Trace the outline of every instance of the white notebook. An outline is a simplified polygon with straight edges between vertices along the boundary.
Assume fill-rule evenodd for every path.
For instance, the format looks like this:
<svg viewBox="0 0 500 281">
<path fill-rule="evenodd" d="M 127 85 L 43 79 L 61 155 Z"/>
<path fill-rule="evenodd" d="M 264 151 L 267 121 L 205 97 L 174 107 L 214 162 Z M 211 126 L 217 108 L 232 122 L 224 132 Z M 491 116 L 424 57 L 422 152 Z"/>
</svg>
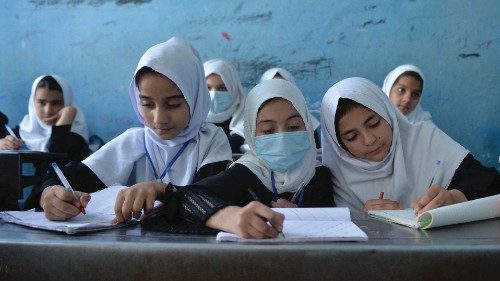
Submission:
<svg viewBox="0 0 500 281">
<path fill-rule="evenodd" d="M 290 242 L 313 241 L 368 241 L 368 236 L 358 226 L 351 221 L 349 208 L 274 208 L 272 209 L 285 215 L 283 230 L 284 237 L 280 237 L 269 239 L 246 239 L 234 234 L 226 232 L 219 232 L 215 240 L 222 242 L 224 241 L 231 242 L 262 242 L 266 243 L 273 242 Z"/>
<path fill-rule="evenodd" d="M 43 212 L 35 212 L 34 210 L 24 211 L 8 211 L 0 212 L 0 218 L 7 222 L 26 226 L 34 228 L 62 232 L 70 234 L 116 228 L 123 226 L 124 224 L 115 225 L 110 223 L 115 216 L 114 207 L 116 196 L 121 189 L 126 188 L 125 186 L 112 186 L 96 192 L 91 193 L 91 199 L 86 209 L 86 214 L 80 214 L 66 221 L 51 221 L 46 218 Z"/>
<path fill-rule="evenodd" d="M 425 229 L 449 225 L 500 217 L 500 195 L 491 196 L 483 198 L 437 208 L 423 213 L 419 216 L 415 216 L 413 209 L 397 210 L 374 210 L 367 212 L 370 216 L 417 229 Z"/>
</svg>

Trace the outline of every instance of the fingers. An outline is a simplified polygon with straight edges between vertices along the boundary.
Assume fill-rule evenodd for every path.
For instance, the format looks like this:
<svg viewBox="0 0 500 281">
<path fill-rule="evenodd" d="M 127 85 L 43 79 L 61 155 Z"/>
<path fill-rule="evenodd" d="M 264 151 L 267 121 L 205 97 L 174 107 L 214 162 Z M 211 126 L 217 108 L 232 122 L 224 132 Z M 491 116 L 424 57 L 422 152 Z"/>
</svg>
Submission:
<svg viewBox="0 0 500 281">
<path fill-rule="evenodd" d="M 50 220 L 65 220 L 77 215 L 81 212 L 74 204 L 75 199 L 73 195 L 62 186 L 51 186 L 46 189 L 42 194 L 42 196 L 40 204 L 44 210 L 45 216 Z"/>
<path fill-rule="evenodd" d="M 299 207 L 295 204 L 287 200 L 279 198 L 276 202 L 272 201 L 271 202 L 271 206 L 274 208 L 295 208 Z"/>
<path fill-rule="evenodd" d="M 10 135 L 7 135 L 6 137 L 1 140 L 1 149 L 14 150 L 19 148 L 22 144 L 23 143 L 22 140 L 17 138 Z"/>
<path fill-rule="evenodd" d="M 453 196 L 451 192 L 447 190 L 443 187 L 438 185 L 430 188 L 419 198 L 415 204 L 414 211 L 418 215 L 429 210 L 453 203 Z"/>
<path fill-rule="evenodd" d="M 123 214 L 122 211 L 122 207 L 125 200 L 124 190 L 122 190 L 118 192 L 115 203 L 115 223 L 118 224 L 123 222 L 127 220 L 126 219 Z"/>
<path fill-rule="evenodd" d="M 239 226 L 243 231 L 243 237 L 260 239 L 267 238 L 272 238 L 277 236 L 279 231 L 280 233 L 283 228 L 284 215 L 274 211 L 268 207 L 258 202 L 254 201 L 241 209 L 241 218 Z"/>
<path fill-rule="evenodd" d="M 421 213 L 422 209 L 426 207 L 442 190 L 444 190 L 445 189 L 440 186 L 432 186 L 424 192 L 424 194 L 417 199 L 412 205 L 414 210 L 416 214 Z"/>
<path fill-rule="evenodd" d="M 72 124 L 76 115 L 77 111 L 75 107 L 71 106 L 67 106 L 60 110 L 58 114 L 59 118 L 57 121 L 56 125 L 67 125 Z"/>
<path fill-rule="evenodd" d="M 403 207 L 399 202 L 390 200 L 391 199 L 373 199 L 367 201 L 364 206 L 364 212 L 368 212 L 370 210 L 392 210 L 403 209 Z"/>
<path fill-rule="evenodd" d="M 116 222 L 119 223 L 130 220 L 132 218 L 138 219 L 141 217 L 143 208 L 146 214 L 151 212 L 153 208 L 156 197 L 155 185 L 148 183 L 141 183 L 125 189 L 121 190 L 118 194 L 115 203 L 115 208 Z"/>
<path fill-rule="evenodd" d="M 76 202 L 78 203 L 77 207 L 82 206 L 85 208 L 86 207 L 87 207 L 89 200 L 90 202 L 91 197 L 88 193 L 77 191 L 75 191 L 75 195 L 78 200 Z"/>
</svg>

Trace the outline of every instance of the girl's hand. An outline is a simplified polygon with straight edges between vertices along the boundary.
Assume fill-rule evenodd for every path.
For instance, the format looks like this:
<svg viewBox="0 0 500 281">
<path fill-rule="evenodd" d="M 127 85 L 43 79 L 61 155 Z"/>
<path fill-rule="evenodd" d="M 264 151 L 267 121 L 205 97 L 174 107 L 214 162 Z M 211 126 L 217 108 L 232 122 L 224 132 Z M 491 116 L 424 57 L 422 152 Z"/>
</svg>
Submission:
<svg viewBox="0 0 500 281">
<path fill-rule="evenodd" d="M 283 228 L 284 215 L 274 211 L 270 208 L 257 201 L 253 201 L 243 207 L 229 206 L 218 211 L 207 220 L 206 225 L 210 227 L 230 232 L 245 238 L 255 238 L 257 239 L 272 238 L 276 237 Z"/>
<path fill-rule="evenodd" d="M 152 210 L 154 206 L 154 202 L 157 198 L 165 193 L 166 184 L 161 182 L 152 181 L 150 182 L 142 182 L 122 190 L 118 194 L 115 203 L 115 218 L 112 222 L 116 224 L 131 220 L 132 216 L 137 219 L 140 218 L 143 208 L 145 214 L 149 214 Z"/>
<path fill-rule="evenodd" d="M 366 202 L 364 206 L 364 212 L 368 212 L 370 210 L 392 210 L 403 209 L 403 206 L 399 203 L 397 201 L 393 201 L 388 199 L 371 199 Z"/>
<path fill-rule="evenodd" d="M 420 197 L 415 201 L 411 204 L 416 214 L 419 215 L 424 212 L 432 209 L 447 205 L 468 201 L 464 194 L 460 191 L 455 189 L 451 190 L 448 190 L 443 187 L 439 185 L 433 185 Z"/>
<path fill-rule="evenodd" d="M 17 150 L 23 143 L 23 141 L 22 140 L 17 138 L 10 135 L 7 135 L 5 138 L 1 139 L 0 140 L 0 150 Z"/>
<path fill-rule="evenodd" d="M 57 114 L 54 121 L 56 126 L 68 125 L 72 124 L 75 118 L 77 113 L 77 109 L 73 106 L 67 106 L 63 108 L 57 113 Z"/>
<path fill-rule="evenodd" d="M 78 215 L 80 211 L 79 207 L 81 206 L 86 207 L 91 198 L 89 194 L 77 191 L 75 191 L 75 196 L 69 191 L 65 189 L 65 187 L 59 185 L 47 187 L 42 193 L 40 201 L 40 205 L 43 209 L 47 219 L 59 221 L 66 220 L 73 217 Z"/>
<path fill-rule="evenodd" d="M 285 199 L 281 199 L 281 198 L 276 201 L 271 201 L 271 206 L 274 208 L 296 208 L 299 206 Z"/>
</svg>

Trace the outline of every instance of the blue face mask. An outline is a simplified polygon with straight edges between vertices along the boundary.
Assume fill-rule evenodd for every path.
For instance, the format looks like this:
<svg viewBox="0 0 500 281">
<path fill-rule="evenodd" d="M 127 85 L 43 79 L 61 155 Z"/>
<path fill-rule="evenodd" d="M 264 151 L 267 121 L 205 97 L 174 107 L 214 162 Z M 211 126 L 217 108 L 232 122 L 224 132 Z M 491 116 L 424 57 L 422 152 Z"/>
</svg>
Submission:
<svg viewBox="0 0 500 281">
<path fill-rule="evenodd" d="M 262 160 L 273 170 L 280 172 L 284 172 L 290 170 L 292 170 L 298 166 L 311 146 L 309 135 L 308 131 L 298 131 L 294 132 L 289 132 L 266 135 L 262 135 L 255 138 L 256 154 Z"/>
<path fill-rule="evenodd" d="M 220 113 L 226 110 L 230 107 L 232 103 L 232 99 L 230 94 L 226 91 L 209 91 L 211 100 L 211 106 L 210 111 L 213 113 Z"/>
</svg>

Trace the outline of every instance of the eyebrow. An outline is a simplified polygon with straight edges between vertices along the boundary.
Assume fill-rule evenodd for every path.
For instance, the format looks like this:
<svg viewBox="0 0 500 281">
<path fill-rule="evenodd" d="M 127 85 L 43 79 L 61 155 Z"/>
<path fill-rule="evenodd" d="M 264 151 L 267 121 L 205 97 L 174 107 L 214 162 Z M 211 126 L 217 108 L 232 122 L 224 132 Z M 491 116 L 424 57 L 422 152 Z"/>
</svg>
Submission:
<svg viewBox="0 0 500 281">
<path fill-rule="evenodd" d="M 376 114 L 375 113 L 373 114 L 366 119 L 363 123 L 363 125 L 365 125 L 374 118 L 376 117 Z M 352 132 L 356 131 L 356 129 L 352 129 L 348 130 L 340 134 L 342 136 L 346 135 Z"/>
<path fill-rule="evenodd" d="M 179 94 L 176 95 L 164 98 L 165 100 L 169 100 L 173 99 L 180 98 L 184 99 L 184 96 Z M 141 94 L 139 94 L 139 98 L 142 99 L 150 100 L 152 99 L 151 97 L 145 96 Z"/>
<path fill-rule="evenodd" d="M 276 121 L 275 120 L 265 119 L 266 120 L 262 120 L 256 123 L 258 124 L 255 125 L 258 125 L 262 123 L 276 123 Z M 301 114 L 295 114 L 291 116 L 286 119 L 287 122 L 289 120 L 297 117 L 302 118 L 300 115 Z"/>
<path fill-rule="evenodd" d="M 407 86 L 403 84 L 397 83 L 396 82 L 395 86 L 404 87 L 402 88 L 407 88 Z M 421 93 L 422 92 L 422 88 L 421 88 L 418 90 L 414 92 L 420 92 Z"/>
</svg>

